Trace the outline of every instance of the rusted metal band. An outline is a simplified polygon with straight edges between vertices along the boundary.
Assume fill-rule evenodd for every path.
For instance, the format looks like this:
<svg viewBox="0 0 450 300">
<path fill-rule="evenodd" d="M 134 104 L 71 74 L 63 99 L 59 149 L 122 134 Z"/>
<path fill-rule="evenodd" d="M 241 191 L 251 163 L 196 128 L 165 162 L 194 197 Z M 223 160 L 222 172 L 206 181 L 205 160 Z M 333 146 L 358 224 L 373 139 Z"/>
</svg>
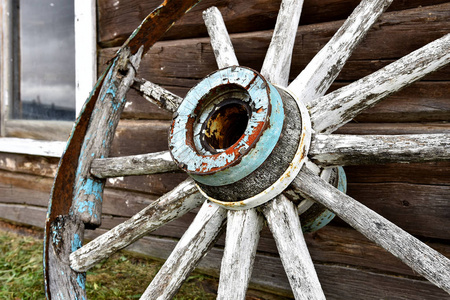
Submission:
<svg viewBox="0 0 450 300">
<path fill-rule="evenodd" d="M 248 68 L 240 67 L 230 67 L 212 73 L 196 86 L 190 90 L 175 114 L 171 129 L 169 140 L 169 148 L 175 161 L 197 181 L 212 186 L 219 186 L 233 183 L 249 175 L 265 161 L 276 145 L 282 130 L 284 119 L 284 111 L 281 98 L 276 88 L 269 83 L 257 72 Z M 216 121 L 221 115 L 233 110 L 239 111 L 248 118 L 242 134 L 231 141 L 231 145 L 222 145 L 220 141 L 213 145 L 215 141 L 221 138 L 220 133 L 224 126 L 229 126 Z M 213 140 L 210 146 L 205 139 Z M 223 123 L 227 122 L 224 116 Z"/>
<path fill-rule="evenodd" d="M 246 209 L 258 206 L 272 199 L 281 193 L 294 179 L 300 171 L 307 158 L 307 154 L 309 149 L 311 138 L 311 124 L 308 111 L 301 101 L 294 95 L 284 88 L 278 87 L 289 93 L 295 101 L 298 106 L 301 115 L 302 123 L 302 136 L 296 152 L 292 161 L 292 162 L 280 178 L 269 187 L 262 192 L 249 198 L 239 201 L 232 202 L 215 199 L 207 194 L 199 187 L 199 191 L 208 199 L 226 208 L 235 210 Z"/>
</svg>

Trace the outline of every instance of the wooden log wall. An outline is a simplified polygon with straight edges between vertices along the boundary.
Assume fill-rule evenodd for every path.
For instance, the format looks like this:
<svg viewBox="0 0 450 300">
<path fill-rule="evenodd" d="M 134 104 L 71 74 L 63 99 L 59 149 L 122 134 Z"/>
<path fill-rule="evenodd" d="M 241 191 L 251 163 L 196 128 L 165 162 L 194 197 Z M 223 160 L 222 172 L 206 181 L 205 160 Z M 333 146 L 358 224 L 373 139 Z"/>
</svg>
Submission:
<svg viewBox="0 0 450 300">
<path fill-rule="evenodd" d="M 162 86 L 181 96 L 206 75 L 217 68 L 201 14 L 203 10 L 212 5 L 217 6 L 224 16 L 240 64 L 260 70 L 270 40 L 280 2 L 271 0 L 240 1 L 234 0 L 204 0 L 173 27 L 150 51 L 143 59 L 138 75 Z M 345 167 L 348 180 L 348 194 L 403 228 L 446 256 L 450 255 L 450 162 Z M 366 239 L 339 219 L 334 219 L 331 224 L 305 237 L 327 299 L 448 299 L 448 295 L 417 275 L 387 252 Z M 376 70 L 445 34 L 450 32 L 450 1 L 428 0 L 395 1 L 356 50 L 330 90 L 339 88 Z M 340 134 L 450 133 L 450 65 L 384 100 L 379 104 L 361 114 L 352 122 L 339 129 Z M 0 218 L 43 228 L 49 193 L 58 162 L 56 158 L 0 153 Z M 171 116 L 139 96 L 133 90 L 127 94 L 127 103 L 113 143 L 112 156 L 129 155 L 167 150 L 167 130 Z M 186 176 L 179 173 L 170 174 L 108 179 L 103 208 L 104 215 L 101 228 L 86 233 L 87 238 L 92 238 L 120 223 L 178 184 Z M 357 4 L 359 0 L 305 0 L 294 49 L 290 81 L 294 78 L 330 38 Z M 149 12 L 159 5 L 160 0 L 134 0 L 126 1 L 98 0 L 98 66 L 100 72 L 126 38 Z M 270 231 L 263 229 L 252 279 L 252 287 L 288 297 L 292 296 Z M 192 212 L 154 232 L 129 248 L 158 259 L 165 259 L 194 217 Z M 200 264 L 200 269 L 209 274 L 218 275 L 224 242 L 223 236 Z"/>
</svg>

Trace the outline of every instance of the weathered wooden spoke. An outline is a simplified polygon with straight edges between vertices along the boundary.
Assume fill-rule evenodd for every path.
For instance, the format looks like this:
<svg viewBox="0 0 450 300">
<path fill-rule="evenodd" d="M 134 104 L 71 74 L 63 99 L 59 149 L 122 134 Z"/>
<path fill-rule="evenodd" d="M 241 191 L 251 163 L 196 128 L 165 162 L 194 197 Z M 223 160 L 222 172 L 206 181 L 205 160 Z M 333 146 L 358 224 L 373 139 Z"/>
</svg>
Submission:
<svg viewBox="0 0 450 300">
<path fill-rule="evenodd" d="M 392 0 L 363 0 L 331 39 L 319 52 L 293 82 L 289 85 L 289 89 L 301 99 L 304 103 L 308 103 L 318 97 L 323 95 L 328 89 L 340 72 L 348 58 L 359 43 L 378 18 L 387 8 L 392 2 Z"/>
<path fill-rule="evenodd" d="M 303 193 L 305 197 L 311 198 L 325 206 L 331 210 L 342 219 L 369 239 L 373 241 L 391 253 L 420 274 L 439 287 L 450 293 L 450 260 L 397 226 L 352 198 L 342 193 L 317 176 L 312 174 L 309 170 L 305 169 L 298 176 L 294 181 L 292 185 L 299 193 Z"/>
<path fill-rule="evenodd" d="M 272 83 L 280 85 L 284 87 L 288 85 L 289 73 L 291 64 L 293 47 L 304 0 L 284 0 L 281 4 L 271 42 L 269 47 L 261 70 L 261 74 Z"/>
<path fill-rule="evenodd" d="M 215 7 L 212 7 L 203 12 L 203 16 L 211 41 L 211 45 L 213 49 L 217 64 L 219 68 L 222 68 L 235 65 L 239 65 L 238 60 L 234 52 L 234 49 L 230 38 L 221 14 L 219 10 Z"/>
<path fill-rule="evenodd" d="M 218 293 L 218 299 L 227 299 L 234 300 L 245 299 L 247 289 L 251 276 L 252 270 L 260 233 L 263 223 L 263 217 L 254 209 L 248 209 L 250 210 L 228 211 L 226 240 L 220 275 Z"/>
<path fill-rule="evenodd" d="M 86 271 L 99 262 L 108 257 L 112 254 L 126 247 L 146 234 L 181 216 L 199 205 L 204 199 L 199 193 L 192 180 L 188 179 L 141 211 L 128 220 L 124 222 L 75 251 L 70 256 L 71 268 L 80 272 Z"/>
<path fill-rule="evenodd" d="M 320 134 L 313 136 L 311 147 L 309 153 L 310 159 L 318 165 L 327 167 L 334 166 L 360 165 L 369 164 L 379 164 L 400 162 L 404 163 L 415 162 L 437 161 L 450 160 L 450 134 L 435 134 L 401 135 L 328 135 Z"/>
<path fill-rule="evenodd" d="M 206 201 L 205 202 L 193 222 L 183 236 L 140 299 L 169 299 L 173 297 L 187 277 L 213 244 L 219 236 L 225 223 L 227 210 L 213 203 Z"/>
<path fill-rule="evenodd" d="M 281 259 L 295 297 L 297 299 L 303 299 L 307 300 L 314 299 L 326 299 L 316 273 L 304 239 L 297 210 L 291 201 L 281 194 L 277 199 L 267 203 L 263 209 L 268 225 L 274 236 Z"/>
<path fill-rule="evenodd" d="M 360 112 L 365 109 L 372 106 L 385 97 L 418 80 L 424 76 L 442 67 L 450 62 L 450 33 L 443 37 L 419 49 L 374 73 L 363 78 L 351 84 L 333 92 L 325 96 L 314 100 L 310 105 L 310 112 L 314 130 L 319 133 L 330 133 L 348 122 Z"/>
<path fill-rule="evenodd" d="M 139 92 L 142 97 L 161 108 L 174 113 L 182 101 L 182 98 L 163 88 L 162 87 L 144 79 L 139 79 L 135 78 L 132 88 Z"/>
<path fill-rule="evenodd" d="M 94 159 L 91 165 L 91 174 L 98 178 L 105 178 L 138 175 L 146 175 L 170 172 L 173 172 L 179 170 L 178 166 L 173 161 L 168 151 L 154 153 L 112 158 L 104 158 Z"/>
</svg>

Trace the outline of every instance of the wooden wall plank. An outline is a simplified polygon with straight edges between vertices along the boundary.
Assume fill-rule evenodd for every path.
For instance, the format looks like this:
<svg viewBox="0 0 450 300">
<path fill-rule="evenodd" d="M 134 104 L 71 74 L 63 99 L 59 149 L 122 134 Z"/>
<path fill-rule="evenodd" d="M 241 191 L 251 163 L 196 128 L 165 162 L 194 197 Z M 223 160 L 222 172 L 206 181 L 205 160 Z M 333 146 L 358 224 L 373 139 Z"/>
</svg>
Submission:
<svg viewBox="0 0 450 300">
<path fill-rule="evenodd" d="M 46 208 L 15 204 L 8 204 L 0 203 L 0 218 L 18 223 L 34 226 L 40 228 L 44 228 L 47 210 Z"/>
<path fill-rule="evenodd" d="M 449 199 L 450 191 L 450 186 L 428 185 L 422 185 L 402 183 L 382 183 L 376 184 L 348 183 L 348 194 L 352 197 L 370 208 L 410 233 L 417 235 L 443 239 L 450 239 L 450 233 L 448 229 L 450 226 L 450 203 Z"/>
<path fill-rule="evenodd" d="M 340 134 L 375 134 L 390 134 L 394 135 L 399 134 L 415 134 L 450 133 L 450 124 L 446 122 L 403 123 L 359 123 L 351 122 L 338 129 L 338 130 L 333 133 Z"/>
<path fill-rule="evenodd" d="M 224 0 L 218 1 L 204 0 L 173 26 L 165 35 L 164 39 L 181 39 L 206 36 L 206 30 L 201 15 L 202 11 L 213 5 L 219 8 L 223 16 L 228 29 L 229 33 L 248 32 L 273 28 L 276 20 L 281 1 L 258 0 L 254 1 L 236 1 Z M 120 46 L 125 40 L 140 23 L 144 17 L 160 4 L 160 0 L 143 1 L 135 0 L 118 2 L 111 0 L 101 0 L 97 2 L 98 9 L 99 41 L 102 46 Z M 338 20 L 346 18 L 358 4 L 359 0 L 309 0 L 305 2 L 299 24 L 310 24 Z M 443 0 L 418 0 L 402 1 L 398 0 L 393 2 L 389 10 L 395 11 L 447 2 Z"/>
<path fill-rule="evenodd" d="M 377 69 L 393 60 L 405 55 L 429 42 L 441 37 L 450 31 L 450 3 L 390 13 L 383 15 L 361 44 L 355 51 L 337 80 L 354 80 L 366 75 L 374 65 Z M 158 84 L 192 87 L 191 79 L 200 79 L 216 69 L 214 57 L 208 38 L 193 39 L 162 42 L 156 43 L 147 56 L 143 59 L 140 71 L 140 75 Z M 292 65 L 291 80 L 295 77 L 330 38 L 343 22 L 341 21 L 303 26 L 299 27 L 295 44 Z M 250 33 L 232 34 L 231 38 L 240 64 L 259 70 L 262 64 L 271 36 L 271 31 L 260 31 Z M 100 51 L 99 56 L 100 67 L 115 54 L 116 48 L 108 48 Z M 439 76 L 440 80 L 449 79 L 450 67 L 440 71 Z"/>
<path fill-rule="evenodd" d="M 450 81 L 419 81 L 388 97 L 373 107 L 364 111 L 354 119 L 358 122 L 366 123 L 413 122 L 430 122 L 450 120 L 450 102 L 447 96 L 447 91 L 450 90 Z M 125 119 L 152 119 L 171 120 L 171 114 L 161 109 L 155 105 L 149 102 L 134 92 L 127 94 L 127 106 L 121 117 Z M 330 92 L 348 84 L 339 82 L 332 85 Z M 186 88 L 182 91 L 178 90 L 179 94 L 184 95 L 188 89 Z M 166 88 L 173 89 L 173 87 L 167 87 Z"/>
<path fill-rule="evenodd" d="M 394 164 L 376 165 L 354 166 L 348 166 L 344 168 L 346 173 L 348 182 L 351 183 L 373 183 L 377 184 L 382 183 L 392 183 L 399 182 L 411 184 L 428 185 L 450 185 L 449 179 L 450 177 L 450 162 L 429 162 L 427 163 L 406 163 Z"/>
<path fill-rule="evenodd" d="M 30 174 L 53 178 L 55 176 L 59 160 L 58 158 L 46 157 L 30 155 L 25 155 L 9 153 L 0 153 L 0 170 L 3 170 L 12 172 Z"/>
</svg>

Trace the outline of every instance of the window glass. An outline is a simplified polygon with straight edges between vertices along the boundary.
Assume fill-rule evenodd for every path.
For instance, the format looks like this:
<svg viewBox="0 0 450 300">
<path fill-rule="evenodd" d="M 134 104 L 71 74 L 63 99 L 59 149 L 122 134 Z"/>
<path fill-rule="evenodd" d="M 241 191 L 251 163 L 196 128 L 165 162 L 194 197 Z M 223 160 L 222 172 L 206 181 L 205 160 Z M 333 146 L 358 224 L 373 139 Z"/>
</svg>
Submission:
<svg viewBox="0 0 450 300">
<path fill-rule="evenodd" d="M 21 0 L 20 5 L 20 95 L 19 112 L 12 116 L 16 119 L 43 120 L 74 120 L 75 116 L 75 53 L 74 30 L 74 0 Z"/>
</svg>

